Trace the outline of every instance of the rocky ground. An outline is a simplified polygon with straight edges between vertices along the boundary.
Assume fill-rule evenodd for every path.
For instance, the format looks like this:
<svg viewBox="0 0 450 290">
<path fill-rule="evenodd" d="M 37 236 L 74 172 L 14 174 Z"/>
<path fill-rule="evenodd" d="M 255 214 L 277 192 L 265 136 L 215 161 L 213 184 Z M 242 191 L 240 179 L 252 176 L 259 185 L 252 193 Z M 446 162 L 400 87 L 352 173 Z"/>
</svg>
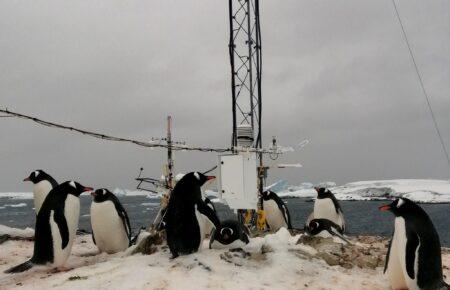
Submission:
<svg viewBox="0 0 450 290">
<path fill-rule="evenodd" d="M 138 248 L 134 247 L 125 252 L 113 255 L 99 254 L 89 235 L 77 235 L 72 254 L 67 263 L 70 271 L 54 273 L 49 267 L 36 267 L 24 273 L 11 275 L 0 273 L 0 289 L 334 289 L 389 289 L 389 285 L 382 273 L 388 240 L 384 238 L 369 236 L 349 237 L 351 244 L 342 244 L 330 238 L 313 238 L 300 234 L 292 234 L 283 229 L 276 233 L 252 238 L 250 244 L 242 249 L 230 250 L 215 250 L 207 249 L 207 240 L 201 252 L 171 260 L 167 247 L 161 239 L 154 237 L 152 243 Z M 23 238 L 17 240 L 11 237 L 0 244 L 0 272 L 31 257 L 34 242 Z M 443 248 L 444 275 L 450 275 L 450 252 Z M 149 255 L 133 252 L 148 251 Z"/>
</svg>

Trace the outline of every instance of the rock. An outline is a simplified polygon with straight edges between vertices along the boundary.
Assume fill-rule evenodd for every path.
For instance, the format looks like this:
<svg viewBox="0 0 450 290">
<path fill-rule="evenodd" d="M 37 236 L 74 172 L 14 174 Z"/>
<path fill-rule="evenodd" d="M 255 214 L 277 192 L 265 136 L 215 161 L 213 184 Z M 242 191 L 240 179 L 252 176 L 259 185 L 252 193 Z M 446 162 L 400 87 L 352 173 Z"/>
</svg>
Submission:
<svg viewBox="0 0 450 290">
<path fill-rule="evenodd" d="M 264 254 L 271 252 L 274 252 L 274 250 L 271 246 L 264 244 L 261 248 L 261 253 Z"/>
<path fill-rule="evenodd" d="M 324 260 L 327 264 L 331 266 L 335 266 L 340 264 L 340 257 L 337 255 L 325 252 L 320 252 L 316 254 L 316 257 L 318 257 Z"/>
<path fill-rule="evenodd" d="M 1 244 L 7 241 L 11 238 L 8 234 L 3 234 L 5 235 L 0 235 L 0 244 Z"/>
<path fill-rule="evenodd" d="M 133 251 L 132 254 L 133 255 L 137 253 L 141 253 L 146 255 L 150 255 L 154 253 L 158 250 L 157 246 L 162 244 L 164 242 L 165 238 L 165 234 L 161 231 L 153 231 L 140 242 Z"/>
<path fill-rule="evenodd" d="M 335 243 L 332 238 L 327 238 L 302 235 L 296 244 L 304 244 L 314 248 L 317 252 L 314 257 L 324 260 L 328 265 L 333 266 L 338 265 L 349 270 L 355 266 L 366 269 L 374 269 L 384 265 L 384 261 L 386 253 L 387 243 L 387 239 L 385 238 L 373 236 L 362 236 L 354 238 L 359 244 L 350 244 L 344 245 L 339 243 Z"/>
</svg>

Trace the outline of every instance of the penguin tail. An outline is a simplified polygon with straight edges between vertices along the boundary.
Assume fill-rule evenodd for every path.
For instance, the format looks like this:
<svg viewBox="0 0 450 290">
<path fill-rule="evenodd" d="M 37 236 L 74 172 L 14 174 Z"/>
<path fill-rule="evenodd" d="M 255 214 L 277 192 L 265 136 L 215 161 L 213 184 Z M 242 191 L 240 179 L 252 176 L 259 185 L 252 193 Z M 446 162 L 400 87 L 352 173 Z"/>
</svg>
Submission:
<svg viewBox="0 0 450 290">
<path fill-rule="evenodd" d="M 32 260 L 29 260 L 23 263 L 8 269 L 3 272 L 7 274 L 18 273 L 23 272 L 28 270 L 32 268 L 35 265 L 30 261 Z"/>
</svg>

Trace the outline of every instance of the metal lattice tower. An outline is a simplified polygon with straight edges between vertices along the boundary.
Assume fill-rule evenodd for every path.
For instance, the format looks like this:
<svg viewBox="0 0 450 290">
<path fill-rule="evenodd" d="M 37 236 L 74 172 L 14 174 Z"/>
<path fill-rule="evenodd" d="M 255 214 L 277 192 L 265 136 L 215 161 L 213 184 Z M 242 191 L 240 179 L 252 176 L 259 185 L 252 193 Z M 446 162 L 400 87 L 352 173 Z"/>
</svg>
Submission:
<svg viewBox="0 0 450 290">
<path fill-rule="evenodd" d="M 258 148 L 262 148 L 261 135 L 261 37 L 259 17 L 259 0 L 229 0 L 229 20 L 230 30 L 229 49 L 231 69 L 231 86 L 232 94 L 233 126 L 232 145 L 234 148 L 237 144 L 237 127 L 241 125 L 247 125 L 251 126 L 254 136 L 253 147 Z"/>
</svg>

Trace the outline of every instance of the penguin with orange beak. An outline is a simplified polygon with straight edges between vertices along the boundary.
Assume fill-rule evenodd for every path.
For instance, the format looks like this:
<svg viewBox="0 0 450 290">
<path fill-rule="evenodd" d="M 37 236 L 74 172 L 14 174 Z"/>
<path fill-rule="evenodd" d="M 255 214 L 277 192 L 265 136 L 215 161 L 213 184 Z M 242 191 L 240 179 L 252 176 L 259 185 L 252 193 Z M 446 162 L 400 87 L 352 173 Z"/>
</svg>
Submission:
<svg viewBox="0 0 450 290">
<path fill-rule="evenodd" d="M 66 181 L 51 190 L 43 203 L 38 215 L 36 223 L 35 232 L 34 251 L 31 259 L 19 265 L 5 271 L 5 273 L 18 273 L 28 270 L 36 265 L 49 265 L 58 269 L 62 268 L 69 257 L 78 226 L 80 209 L 80 203 L 79 196 L 84 192 L 92 191 L 93 188 L 84 186 L 74 181 Z"/>
<path fill-rule="evenodd" d="M 220 228 L 220 222 L 215 212 L 202 200 L 201 188 L 206 182 L 215 178 L 214 176 L 207 176 L 198 172 L 190 172 L 182 177 L 175 186 L 171 193 L 165 217 L 165 226 L 167 237 L 167 243 L 172 254 L 172 258 L 176 258 L 181 254 L 190 254 L 196 252 L 200 249 L 206 233 L 205 228 L 205 219 L 211 222 L 217 230 Z"/>
<path fill-rule="evenodd" d="M 379 207 L 379 210 L 390 212 L 395 215 L 395 227 L 386 258 L 384 272 L 388 277 L 392 289 L 449 289 L 449 286 L 444 282 L 443 278 L 441 254 L 441 247 L 438 234 L 431 220 L 427 214 L 422 208 L 412 201 L 406 198 L 399 198 L 390 204 Z"/>
</svg>

